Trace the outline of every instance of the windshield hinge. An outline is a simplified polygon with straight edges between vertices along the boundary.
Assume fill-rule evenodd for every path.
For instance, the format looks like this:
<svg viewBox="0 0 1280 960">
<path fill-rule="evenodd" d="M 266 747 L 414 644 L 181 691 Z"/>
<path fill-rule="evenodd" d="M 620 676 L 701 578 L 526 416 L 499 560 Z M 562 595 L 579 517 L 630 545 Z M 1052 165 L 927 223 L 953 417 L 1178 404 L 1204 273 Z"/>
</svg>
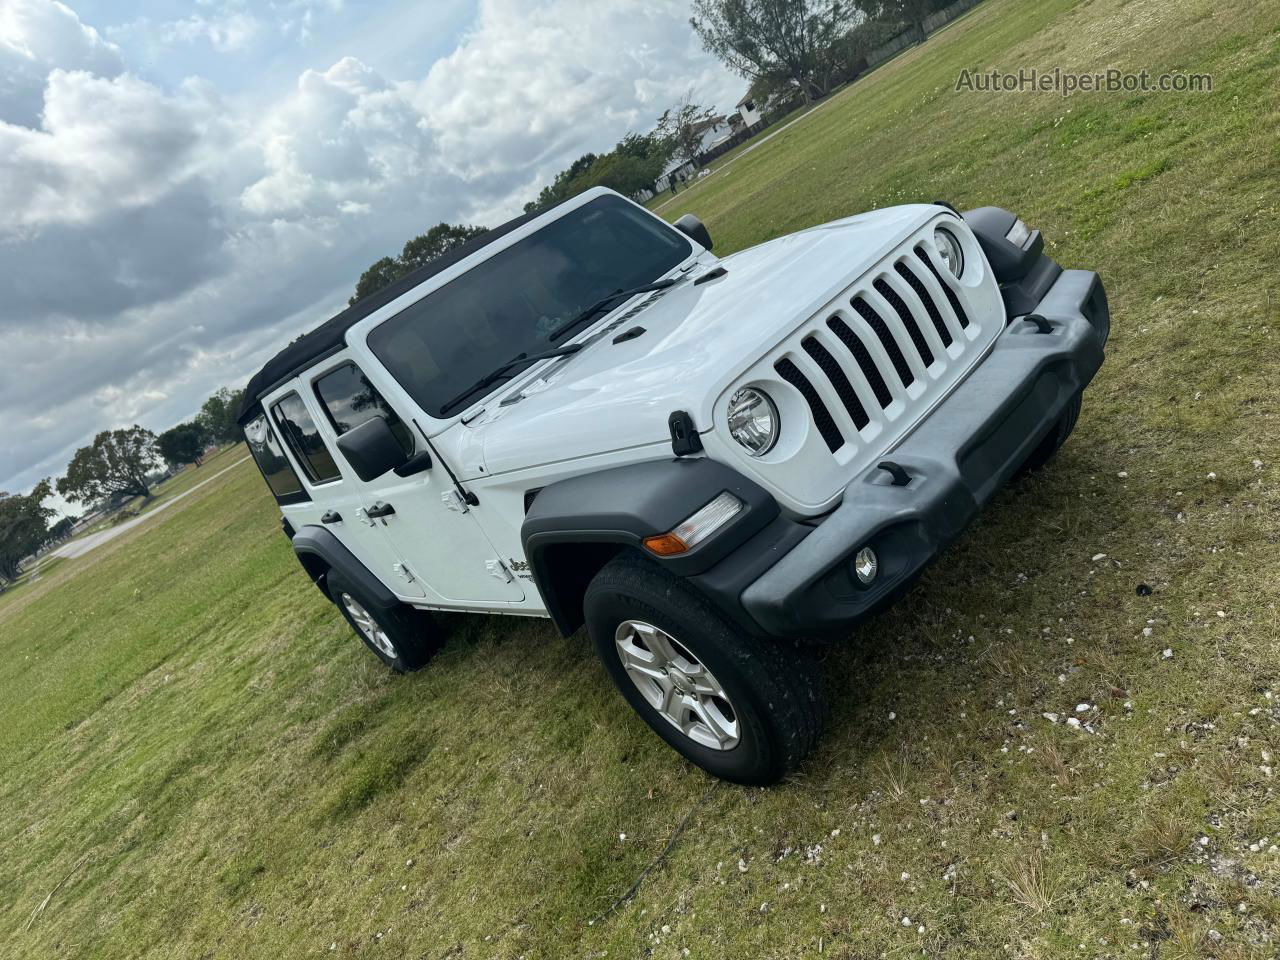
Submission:
<svg viewBox="0 0 1280 960">
<path fill-rule="evenodd" d="M 465 496 L 454 490 L 449 490 L 442 493 L 441 498 L 447 509 L 464 514 L 469 512 L 470 506 Z"/>
<path fill-rule="evenodd" d="M 504 562 L 500 559 L 493 559 L 485 562 L 485 566 L 489 575 L 508 583 L 514 581 L 514 575 Z"/>
</svg>

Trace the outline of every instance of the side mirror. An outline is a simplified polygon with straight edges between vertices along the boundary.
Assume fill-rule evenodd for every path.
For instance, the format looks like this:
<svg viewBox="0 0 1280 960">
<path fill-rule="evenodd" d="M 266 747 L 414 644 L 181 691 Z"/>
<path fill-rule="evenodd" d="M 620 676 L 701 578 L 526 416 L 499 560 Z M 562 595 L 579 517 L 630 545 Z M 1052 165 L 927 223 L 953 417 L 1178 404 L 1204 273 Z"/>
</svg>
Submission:
<svg viewBox="0 0 1280 960">
<path fill-rule="evenodd" d="M 361 480 L 367 482 L 375 479 L 396 468 L 404 465 L 409 459 L 385 419 L 380 416 L 375 416 L 344 434 L 337 440 L 338 447 Z"/>
<path fill-rule="evenodd" d="M 708 230 L 701 220 L 693 214 L 686 214 L 673 223 L 675 228 L 708 250 L 712 250 L 712 241 Z"/>
</svg>

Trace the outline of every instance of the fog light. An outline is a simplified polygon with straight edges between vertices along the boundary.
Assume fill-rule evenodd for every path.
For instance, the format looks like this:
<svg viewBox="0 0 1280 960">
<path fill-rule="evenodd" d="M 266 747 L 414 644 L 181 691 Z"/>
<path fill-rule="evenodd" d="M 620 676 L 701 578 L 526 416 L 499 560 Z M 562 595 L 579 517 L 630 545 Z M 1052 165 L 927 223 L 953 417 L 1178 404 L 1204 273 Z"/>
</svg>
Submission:
<svg viewBox="0 0 1280 960">
<path fill-rule="evenodd" d="M 856 553 L 854 561 L 854 571 L 859 581 L 864 585 L 872 584 L 878 573 L 878 559 L 874 549 L 865 546 Z"/>
</svg>

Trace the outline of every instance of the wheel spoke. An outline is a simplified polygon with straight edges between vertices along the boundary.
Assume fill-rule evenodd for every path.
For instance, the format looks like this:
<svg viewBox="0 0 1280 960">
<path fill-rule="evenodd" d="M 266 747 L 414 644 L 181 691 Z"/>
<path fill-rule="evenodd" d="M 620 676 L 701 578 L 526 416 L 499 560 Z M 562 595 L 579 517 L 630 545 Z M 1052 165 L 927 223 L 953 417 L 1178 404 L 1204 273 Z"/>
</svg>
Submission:
<svg viewBox="0 0 1280 960">
<path fill-rule="evenodd" d="M 632 643 L 619 643 L 618 647 L 620 656 L 626 669 L 630 671 L 638 672 L 654 678 L 664 675 L 660 665 L 656 661 L 652 654 L 643 650 Z"/>
<path fill-rule="evenodd" d="M 661 694 L 661 701 L 657 708 L 666 718 L 680 726 L 678 717 L 680 697 L 671 681 L 664 677 L 662 682 L 658 683 Z"/>
<path fill-rule="evenodd" d="M 736 740 L 736 723 L 728 723 L 721 715 L 719 710 L 701 698 L 691 698 L 691 708 L 698 719 L 722 749 L 731 741 Z"/>
<path fill-rule="evenodd" d="M 699 663 L 695 670 L 685 672 L 692 686 L 694 694 L 700 697 L 713 696 L 723 696 L 723 692 L 713 676 Z"/>
<path fill-rule="evenodd" d="M 644 625 L 648 629 L 641 634 L 646 644 L 654 654 L 657 661 L 665 666 L 676 661 L 678 655 L 671 643 L 668 635 L 654 626 Z"/>
</svg>

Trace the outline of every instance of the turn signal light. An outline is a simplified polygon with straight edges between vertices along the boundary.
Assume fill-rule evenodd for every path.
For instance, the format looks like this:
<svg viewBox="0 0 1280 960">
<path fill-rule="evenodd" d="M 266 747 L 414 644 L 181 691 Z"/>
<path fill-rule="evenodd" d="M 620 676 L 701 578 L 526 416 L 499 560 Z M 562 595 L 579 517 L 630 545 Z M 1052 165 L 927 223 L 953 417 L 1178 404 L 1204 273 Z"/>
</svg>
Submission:
<svg viewBox="0 0 1280 960">
<path fill-rule="evenodd" d="M 661 556 L 669 556 L 687 552 L 689 548 L 679 537 L 672 533 L 667 533 L 643 539 L 644 546 L 652 552 Z"/>
<path fill-rule="evenodd" d="M 710 537 L 743 510 L 743 502 L 732 494 L 724 491 L 669 532 L 645 538 L 642 542 L 647 549 L 659 556 L 671 556 L 684 553 Z"/>
</svg>

